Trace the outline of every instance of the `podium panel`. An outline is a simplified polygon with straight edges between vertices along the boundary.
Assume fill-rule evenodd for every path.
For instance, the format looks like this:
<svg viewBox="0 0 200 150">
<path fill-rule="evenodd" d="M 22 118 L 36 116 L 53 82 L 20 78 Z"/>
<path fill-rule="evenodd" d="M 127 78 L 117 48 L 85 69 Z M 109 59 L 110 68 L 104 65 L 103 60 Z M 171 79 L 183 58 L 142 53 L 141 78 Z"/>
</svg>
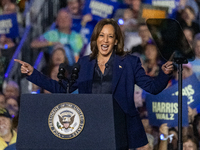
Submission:
<svg viewBox="0 0 200 150">
<path fill-rule="evenodd" d="M 88 150 L 92 149 L 99 150 L 105 150 L 128 149 L 126 123 L 126 118 L 124 113 L 115 100 L 112 99 L 112 95 L 108 94 L 23 94 L 21 97 L 20 109 L 19 116 L 18 133 L 17 141 L 16 145 L 18 150 L 57 150 L 61 149 L 72 150 Z M 77 113 L 72 113 L 73 109 L 77 109 Z M 79 116 L 80 121 L 75 120 Z M 61 110 L 65 108 L 70 108 L 67 110 Z M 68 124 L 67 129 L 64 124 Z"/>
</svg>

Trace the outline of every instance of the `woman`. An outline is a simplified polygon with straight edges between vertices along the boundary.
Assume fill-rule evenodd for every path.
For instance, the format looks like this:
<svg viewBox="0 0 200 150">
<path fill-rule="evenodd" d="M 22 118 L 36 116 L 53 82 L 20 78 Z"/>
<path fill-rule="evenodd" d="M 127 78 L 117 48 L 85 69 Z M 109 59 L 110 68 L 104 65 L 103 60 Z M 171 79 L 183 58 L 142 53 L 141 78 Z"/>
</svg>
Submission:
<svg viewBox="0 0 200 150">
<path fill-rule="evenodd" d="M 144 58 L 143 66 L 146 72 L 146 74 L 152 77 L 156 77 L 158 75 L 161 68 L 161 63 L 162 65 L 159 55 L 159 53 L 155 44 L 154 43 L 150 43 L 150 42 L 146 44 L 144 48 L 144 54 L 145 60 Z"/>
<path fill-rule="evenodd" d="M 88 93 L 99 94 L 101 93 L 108 94 L 108 93 L 113 95 L 113 99 L 116 100 L 126 114 L 127 120 L 127 128 L 129 148 L 135 148 L 143 146 L 148 143 L 144 129 L 140 119 L 138 111 L 136 110 L 133 98 L 134 90 L 134 84 L 136 84 L 148 92 L 156 94 L 162 91 L 166 86 L 170 77 L 169 74 L 173 71 L 173 67 L 172 62 L 165 63 L 162 67 L 163 72 L 153 81 L 150 77 L 146 75 L 144 70 L 141 65 L 140 59 L 137 57 L 129 54 L 125 54 L 124 49 L 124 39 L 121 31 L 119 26 L 114 20 L 110 19 L 104 19 L 99 21 L 95 27 L 91 39 L 91 48 L 92 54 L 89 56 L 85 56 L 79 59 L 78 63 L 80 66 L 79 76 L 75 83 L 71 86 L 71 92 L 78 88 L 79 93 Z M 66 88 L 61 87 L 61 85 L 57 82 L 52 80 L 48 80 L 45 76 L 41 74 L 30 65 L 27 63 L 20 60 L 14 59 L 21 64 L 21 72 L 28 75 L 27 79 L 32 82 L 44 88 L 53 93 L 66 92 Z M 66 86 L 66 81 L 62 81 L 63 85 Z"/>
</svg>

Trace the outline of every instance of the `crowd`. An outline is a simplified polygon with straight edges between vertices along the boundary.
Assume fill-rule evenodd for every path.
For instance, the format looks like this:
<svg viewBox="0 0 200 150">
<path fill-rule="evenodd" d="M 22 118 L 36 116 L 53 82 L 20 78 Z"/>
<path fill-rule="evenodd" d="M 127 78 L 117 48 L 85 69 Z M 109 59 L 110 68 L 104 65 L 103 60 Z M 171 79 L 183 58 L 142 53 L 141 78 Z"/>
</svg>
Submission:
<svg viewBox="0 0 200 150">
<path fill-rule="evenodd" d="M 53 26 L 42 34 L 31 41 L 30 46 L 33 51 L 38 50 L 44 50 L 45 56 L 45 64 L 40 71 L 44 74 L 53 79 L 59 81 L 57 77 L 59 65 L 64 62 L 66 69 L 66 77 L 69 75 L 74 64 L 81 57 L 91 53 L 90 46 L 90 38 L 95 25 L 102 18 L 97 18 L 87 11 L 86 5 L 88 0 L 67 0 L 62 2 L 54 23 L 52 22 Z M 144 9 L 146 5 L 153 6 L 157 2 L 153 0 L 108 0 L 119 4 L 117 9 L 113 11 L 111 18 L 118 22 L 124 34 L 125 40 L 125 50 L 133 55 L 140 57 L 143 66 L 147 74 L 153 78 L 154 78 L 158 75 L 162 65 L 166 60 L 162 58 L 154 41 L 142 16 L 142 8 Z M 162 10 L 163 4 L 168 10 L 166 18 L 176 19 L 180 24 L 187 40 L 189 44 L 195 52 L 195 60 L 183 65 L 183 80 L 195 74 L 198 80 L 200 80 L 200 0 L 179 0 L 178 2 L 174 0 L 174 7 L 172 8 L 166 3 L 162 3 L 162 7 L 158 8 Z M 0 84 L 2 85 L 0 93 L 0 150 L 14 149 L 16 141 L 18 116 L 20 108 L 20 94 L 24 94 L 19 90 L 21 89 L 18 83 L 14 81 L 10 81 L 3 85 L 3 78 L 0 77 Z M 147 93 L 143 91 L 136 85 L 134 96 L 135 104 L 140 114 L 148 139 L 149 143 L 148 147 L 143 147 L 143 149 L 154 150 L 177 150 L 178 144 L 178 127 L 171 127 L 164 123 L 160 126 L 152 126 L 149 122 L 148 113 L 146 107 L 145 96 Z M 182 128 L 183 138 L 183 150 L 198 150 L 200 142 L 200 113 L 199 106 L 193 109 L 188 106 L 188 126 Z M 0 34 L 0 74 L 4 72 L 6 66 L 12 57 L 18 43 L 16 39 L 13 39 L 4 34 Z M 15 1 L 9 0 L 1 0 L 0 11 L 0 15 L 16 13 L 20 31 L 23 32 L 24 21 L 21 16 L 21 11 L 25 10 L 22 3 L 17 5 Z M 40 88 L 33 84 L 31 84 L 32 93 L 46 93 L 50 94 L 50 92 Z M 173 76 L 168 85 L 169 88 L 178 82 L 178 71 L 174 71 Z M 196 96 L 196 101 L 199 101 Z M 172 135 L 171 138 L 166 138 Z"/>
</svg>

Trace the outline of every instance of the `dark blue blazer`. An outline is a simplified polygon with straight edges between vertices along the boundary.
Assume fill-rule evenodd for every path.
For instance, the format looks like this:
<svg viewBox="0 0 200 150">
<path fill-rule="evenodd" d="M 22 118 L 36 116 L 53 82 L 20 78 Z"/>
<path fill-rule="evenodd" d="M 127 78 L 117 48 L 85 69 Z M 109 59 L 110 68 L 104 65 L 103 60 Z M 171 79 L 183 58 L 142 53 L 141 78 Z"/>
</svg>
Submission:
<svg viewBox="0 0 200 150">
<path fill-rule="evenodd" d="M 160 92 L 167 86 L 170 76 L 165 74 L 161 71 L 158 76 L 154 79 L 146 75 L 144 70 L 141 64 L 140 58 L 129 54 L 125 55 L 126 56 L 121 56 L 115 55 L 114 60 L 113 74 L 112 83 L 112 94 L 114 99 L 115 99 L 126 114 L 127 118 L 127 127 L 129 139 L 129 148 L 140 147 L 148 143 L 144 129 L 140 119 L 139 114 L 135 106 L 134 101 L 134 85 L 136 84 L 149 93 L 156 94 Z M 78 89 L 79 93 L 92 93 L 92 86 L 93 76 L 96 62 L 96 58 L 91 60 L 89 56 L 85 56 L 80 58 L 78 62 L 80 65 L 80 69 L 79 76 L 75 84 L 71 87 L 71 91 Z M 48 78 L 36 70 L 34 70 L 33 74 L 26 79 L 45 89 L 53 93 L 61 93 L 66 92 L 67 85 L 67 81 L 62 81 L 62 84 L 59 84 L 58 82 Z"/>
</svg>

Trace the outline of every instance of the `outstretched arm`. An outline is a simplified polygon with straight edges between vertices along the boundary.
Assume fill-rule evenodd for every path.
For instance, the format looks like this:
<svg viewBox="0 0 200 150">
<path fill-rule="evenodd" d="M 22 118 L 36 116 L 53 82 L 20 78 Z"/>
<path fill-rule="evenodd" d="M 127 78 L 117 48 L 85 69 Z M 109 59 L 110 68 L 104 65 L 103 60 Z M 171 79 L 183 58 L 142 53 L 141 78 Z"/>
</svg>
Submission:
<svg viewBox="0 0 200 150">
<path fill-rule="evenodd" d="M 13 60 L 21 64 L 21 73 L 28 75 L 27 80 L 28 80 L 33 83 L 44 89 L 45 89 L 51 92 L 52 93 L 66 93 L 67 85 L 67 81 L 62 80 L 62 82 L 60 85 L 57 81 L 50 78 L 41 73 L 35 69 L 29 64 L 25 62 L 18 59 L 15 59 Z"/>
</svg>

